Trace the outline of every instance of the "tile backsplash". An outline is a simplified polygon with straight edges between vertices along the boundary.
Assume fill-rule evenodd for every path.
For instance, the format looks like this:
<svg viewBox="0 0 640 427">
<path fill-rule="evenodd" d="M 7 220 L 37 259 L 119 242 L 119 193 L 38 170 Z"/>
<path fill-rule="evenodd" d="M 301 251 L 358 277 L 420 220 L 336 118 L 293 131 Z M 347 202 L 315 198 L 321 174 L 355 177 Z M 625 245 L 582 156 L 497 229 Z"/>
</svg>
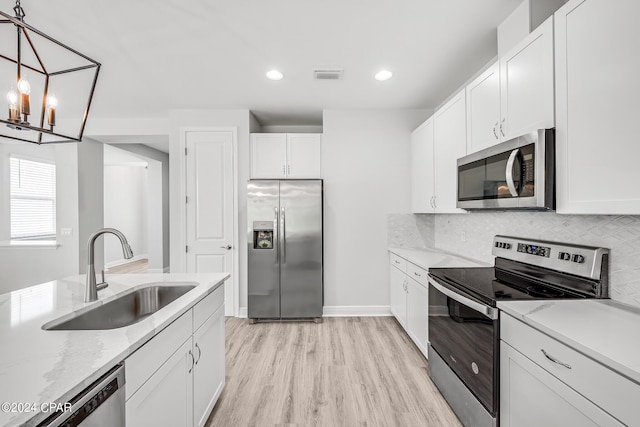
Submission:
<svg viewBox="0 0 640 427">
<path fill-rule="evenodd" d="M 408 214 L 393 214 L 388 217 L 388 239 L 390 245 L 410 247 L 434 247 L 487 262 L 493 262 L 491 246 L 494 235 L 499 234 L 605 247 L 610 249 L 610 274 L 611 298 L 640 307 L 640 216 L 562 215 L 545 212 L 474 212 L 466 214 L 412 215 Z"/>
</svg>

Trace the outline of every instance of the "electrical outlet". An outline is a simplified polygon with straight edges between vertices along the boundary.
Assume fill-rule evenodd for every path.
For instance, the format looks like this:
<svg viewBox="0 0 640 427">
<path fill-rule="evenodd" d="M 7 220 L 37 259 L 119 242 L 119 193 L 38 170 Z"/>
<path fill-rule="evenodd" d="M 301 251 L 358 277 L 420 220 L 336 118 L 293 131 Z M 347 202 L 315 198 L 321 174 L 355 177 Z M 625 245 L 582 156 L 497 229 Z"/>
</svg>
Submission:
<svg viewBox="0 0 640 427">
<path fill-rule="evenodd" d="M 460 236 L 461 238 L 461 240 L 462 242 L 466 242 L 466 232 L 462 231 Z"/>
<path fill-rule="evenodd" d="M 60 231 L 60 235 L 65 237 L 72 236 L 72 228 L 61 228 Z"/>
</svg>

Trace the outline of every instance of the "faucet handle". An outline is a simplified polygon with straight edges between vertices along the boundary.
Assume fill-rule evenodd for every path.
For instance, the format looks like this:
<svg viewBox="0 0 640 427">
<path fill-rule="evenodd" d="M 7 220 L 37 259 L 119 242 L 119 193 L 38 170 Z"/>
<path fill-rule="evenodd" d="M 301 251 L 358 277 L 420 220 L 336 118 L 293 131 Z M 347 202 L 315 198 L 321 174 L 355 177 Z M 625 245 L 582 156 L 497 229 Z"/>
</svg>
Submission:
<svg viewBox="0 0 640 427">
<path fill-rule="evenodd" d="M 101 271 L 101 283 L 98 283 L 96 286 L 96 290 L 98 291 L 106 288 L 107 286 L 108 288 L 108 284 L 105 280 L 105 271 L 103 268 Z"/>
</svg>

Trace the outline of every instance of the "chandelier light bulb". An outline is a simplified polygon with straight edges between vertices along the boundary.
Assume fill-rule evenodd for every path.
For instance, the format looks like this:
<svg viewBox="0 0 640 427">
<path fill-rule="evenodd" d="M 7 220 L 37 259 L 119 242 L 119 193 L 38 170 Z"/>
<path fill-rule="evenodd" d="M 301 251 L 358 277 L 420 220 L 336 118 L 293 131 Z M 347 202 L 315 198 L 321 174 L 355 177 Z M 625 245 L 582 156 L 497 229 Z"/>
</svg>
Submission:
<svg viewBox="0 0 640 427">
<path fill-rule="evenodd" d="M 26 95 L 30 94 L 30 90 L 31 90 L 29 82 L 25 79 L 20 79 L 18 83 L 18 90 L 19 90 L 21 94 L 26 94 Z"/>
<path fill-rule="evenodd" d="M 58 102 L 57 98 L 53 95 L 49 95 L 47 98 L 47 106 L 51 108 L 54 108 L 58 106 Z"/>
<path fill-rule="evenodd" d="M 11 89 L 7 94 L 6 97 L 8 104 L 15 107 L 18 103 L 18 93 L 15 89 Z"/>
</svg>

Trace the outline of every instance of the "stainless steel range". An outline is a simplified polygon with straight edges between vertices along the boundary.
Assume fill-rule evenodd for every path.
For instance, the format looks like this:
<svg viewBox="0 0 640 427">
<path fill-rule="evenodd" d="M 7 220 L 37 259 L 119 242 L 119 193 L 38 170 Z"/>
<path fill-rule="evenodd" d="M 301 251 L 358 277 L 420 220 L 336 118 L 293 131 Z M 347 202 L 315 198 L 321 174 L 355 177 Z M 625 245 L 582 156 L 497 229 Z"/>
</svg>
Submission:
<svg viewBox="0 0 640 427">
<path fill-rule="evenodd" d="M 492 253 L 496 256 L 494 267 L 478 268 L 436 268 L 429 271 L 429 361 L 431 377 L 464 425 L 474 427 L 499 425 L 499 343 L 500 337 L 498 301 L 512 300 L 553 299 L 608 298 L 608 249 L 504 236 L 495 236 Z"/>
</svg>

